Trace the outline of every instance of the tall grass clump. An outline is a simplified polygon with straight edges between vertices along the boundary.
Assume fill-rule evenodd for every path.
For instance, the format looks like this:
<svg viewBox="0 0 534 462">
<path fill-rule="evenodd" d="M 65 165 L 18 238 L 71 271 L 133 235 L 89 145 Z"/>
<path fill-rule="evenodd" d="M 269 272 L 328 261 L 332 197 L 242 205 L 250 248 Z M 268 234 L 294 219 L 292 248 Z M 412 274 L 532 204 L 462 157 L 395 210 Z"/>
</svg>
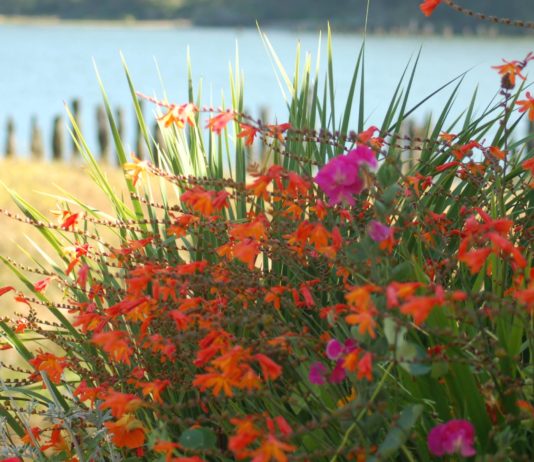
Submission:
<svg viewBox="0 0 534 462">
<path fill-rule="evenodd" d="M 331 39 L 328 35 L 328 67 L 324 81 L 307 60 L 303 69 L 297 66 L 292 80 L 280 65 L 281 80 L 290 93 L 287 122 L 279 123 L 253 119 L 244 112 L 243 87 L 239 67 L 231 74 L 232 96 L 229 109 L 204 107 L 190 78 L 188 102 L 172 103 L 138 93 L 125 69 L 149 159 L 127 156 L 102 85 L 104 101 L 129 196 L 116 195 L 75 123 L 73 133 L 96 184 L 106 193 L 115 213 L 109 216 L 69 195 L 64 199 L 57 224 L 34 208 L 14 191 L 9 191 L 23 214 L 3 213 L 38 229 L 50 245 L 32 267 L 23 267 L 6 256 L 0 257 L 27 288 L 0 287 L 0 297 L 12 297 L 20 315 L 0 320 L 0 349 L 20 359 L 17 363 L 0 362 L 0 455 L 6 460 L 111 461 L 134 460 L 187 462 L 248 460 L 254 462 L 380 460 L 424 461 L 437 459 L 532 460 L 534 415 L 532 374 L 534 290 L 532 259 L 534 159 L 516 129 L 526 115 L 534 119 L 534 103 L 522 74 L 533 55 L 496 67 L 502 78 L 499 100 L 490 102 L 483 114 L 475 115 L 475 96 L 458 119 L 449 116 L 459 85 L 451 88 L 448 102 L 421 139 L 402 136 L 401 125 L 413 111 L 407 104 L 417 64 L 403 73 L 381 126 L 366 126 L 364 98 L 365 45 L 360 51 L 346 103 L 335 102 Z M 140 111 L 139 98 L 152 101 L 164 138 L 156 144 Z M 265 150 L 260 159 L 251 158 L 251 148 L 261 142 Z M 60 287 L 61 297 L 49 296 L 51 284 Z M 280 63 L 266 37 L 262 36 L 276 63 Z"/>
</svg>

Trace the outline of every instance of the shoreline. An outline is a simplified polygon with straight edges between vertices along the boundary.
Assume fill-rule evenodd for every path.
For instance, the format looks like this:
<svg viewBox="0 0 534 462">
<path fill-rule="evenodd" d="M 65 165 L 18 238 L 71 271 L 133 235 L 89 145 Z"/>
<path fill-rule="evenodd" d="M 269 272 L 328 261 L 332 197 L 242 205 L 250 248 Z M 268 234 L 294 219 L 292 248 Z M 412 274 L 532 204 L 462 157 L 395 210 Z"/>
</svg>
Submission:
<svg viewBox="0 0 534 462">
<path fill-rule="evenodd" d="M 0 15 L 0 26 L 73 27 L 119 28 L 162 29 L 185 29 L 192 28 L 245 30 L 256 29 L 256 25 L 222 24 L 198 24 L 191 20 L 183 18 L 175 19 L 141 20 L 133 18 L 117 19 L 66 19 L 55 16 L 12 16 Z M 464 37 L 475 38 L 532 39 L 533 34 L 529 33 L 521 34 L 506 34 L 490 26 L 486 26 L 475 29 L 465 29 L 461 32 L 454 32 L 450 26 L 435 26 L 427 25 L 418 29 L 411 26 L 402 27 L 398 26 L 388 29 L 378 26 L 369 30 L 367 35 L 373 37 L 407 37 L 414 36 L 429 37 L 460 38 Z M 293 22 L 282 21 L 278 22 L 267 22 L 260 26 L 264 30 L 271 30 L 309 32 L 315 32 L 326 29 L 326 21 L 304 20 Z M 363 29 L 359 27 L 353 27 L 333 24 L 337 34 L 363 34 Z"/>
<path fill-rule="evenodd" d="M 0 26 L 5 25 L 51 26 L 70 26 L 93 27 L 114 27 L 121 28 L 125 27 L 142 28 L 187 28 L 195 26 L 192 21 L 186 19 L 164 20 L 139 20 L 134 18 L 128 19 L 65 19 L 54 16 L 10 16 L 0 15 Z"/>
</svg>

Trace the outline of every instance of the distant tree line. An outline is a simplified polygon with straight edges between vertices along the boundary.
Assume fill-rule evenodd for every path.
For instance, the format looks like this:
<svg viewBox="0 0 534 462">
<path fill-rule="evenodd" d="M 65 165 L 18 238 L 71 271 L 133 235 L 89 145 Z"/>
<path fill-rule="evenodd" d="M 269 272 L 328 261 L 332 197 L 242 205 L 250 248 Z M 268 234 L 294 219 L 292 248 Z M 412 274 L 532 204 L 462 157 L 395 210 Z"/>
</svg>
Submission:
<svg viewBox="0 0 534 462">
<path fill-rule="evenodd" d="M 333 24 L 346 28 L 359 28 L 364 26 L 367 0 L 0 0 L 0 15 L 37 15 L 56 16 L 68 19 L 119 19 L 132 18 L 144 20 L 155 19 L 187 19 L 197 24 L 210 25 L 230 25 L 239 26 L 254 25 L 256 20 L 265 25 L 271 24 L 298 23 L 302 24 L 324 22 L 330 20 Z M 417 6 L 422 0 L 372 0 L 368 23 L 371 28 L 381 28 L 385 29 L 415 27 L 430 24 L 419 13 Z M 517 19 L 534 20 L 534 0 L 457 0 L 461 5 L 490 14 Z M 444 6 L 437 10 L 432 19 L 432 26 L 446 26 L 458 31 L 466 27 L 475 25 L 473 20 L 457 14 Z"/>
</svg>

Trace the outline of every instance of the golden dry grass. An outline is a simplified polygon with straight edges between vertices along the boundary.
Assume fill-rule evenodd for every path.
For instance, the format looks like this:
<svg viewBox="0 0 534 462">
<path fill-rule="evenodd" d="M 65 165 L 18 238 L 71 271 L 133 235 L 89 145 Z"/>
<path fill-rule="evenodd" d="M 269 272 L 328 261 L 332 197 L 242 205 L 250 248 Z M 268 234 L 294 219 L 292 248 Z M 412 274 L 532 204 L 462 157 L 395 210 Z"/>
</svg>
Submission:
<svg viewBox="0 0 534 462">
<path fill-rule="evenodd" d="M 66 196 L 61 188 L 89 205 L 106 212 L 110 212 L 111 208 L 108 200 L 104 194 L 92 181 L 89 175 L 81 164 L 57 163 L 43 163 L 26 160 L 14 160 L 0 159 L 0 181 L 10 188 L 14 190 L 32 205 L 52 221 L 54 217 L 50 210 L 56 209 L 61 200 L 50 195 Z M 28 238 L 33 240 L 44 249 L 51 252 L 50 247 L 42 237 L 37 230 L 28 225 L 14 221 L 0 213 L 0 228 L 1 232 L 0 247 L 0 255 L 12 258 L 23 265 L 37 266 L 21 249 L 27 250 L 32 256 L 40 258 L 39 254 L 33 247 Z M 22 285 L 7 267 L 0 263 L 0 287 L 12 285 L 18 288 Z M 0 208 L 6 210 L 20 214 L 19 210 L 4 187 L 0 185 Z M 121 189 L 124 184 L 121 172 L 115 168 L 109 167 L 104 169 L 109 178 L 111 184 Z M 7 296 L 0 300 L 0 315 L 5 315 L 13 312 L 12 297 Z"/>
</svg>

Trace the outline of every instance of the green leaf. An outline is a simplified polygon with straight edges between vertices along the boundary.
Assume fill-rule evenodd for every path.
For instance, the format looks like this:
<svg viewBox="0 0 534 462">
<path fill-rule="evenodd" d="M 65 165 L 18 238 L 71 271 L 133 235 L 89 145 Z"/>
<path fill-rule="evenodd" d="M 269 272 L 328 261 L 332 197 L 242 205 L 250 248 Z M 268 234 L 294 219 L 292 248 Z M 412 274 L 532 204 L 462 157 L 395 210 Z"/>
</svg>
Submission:
<svg viewBox="0 0 534 462">
<path fill-rule="evenodd" d="M 217 439 L 215 433 L 211 429 L 203 428 L 191 428 L 182 433 L 179 439 L 179 442 L 184 448 L 192 450 L 207 449 L 214 449 L 216 445 L 216 441 Z"/>
<path fill-rule="evenodd" d="M 406 441 L 412 429 L 423 412 L 423 406 L 420 404 L 415 404 L 404 408 L 397 422 L 395 427 L 391 429 L 384 440 L 380 445 L 374 456 L 369 459 L 369 462 L 377 462 L 380 460 L 385 460 L 395 455 L 400 448 Z"/>
</svg>

